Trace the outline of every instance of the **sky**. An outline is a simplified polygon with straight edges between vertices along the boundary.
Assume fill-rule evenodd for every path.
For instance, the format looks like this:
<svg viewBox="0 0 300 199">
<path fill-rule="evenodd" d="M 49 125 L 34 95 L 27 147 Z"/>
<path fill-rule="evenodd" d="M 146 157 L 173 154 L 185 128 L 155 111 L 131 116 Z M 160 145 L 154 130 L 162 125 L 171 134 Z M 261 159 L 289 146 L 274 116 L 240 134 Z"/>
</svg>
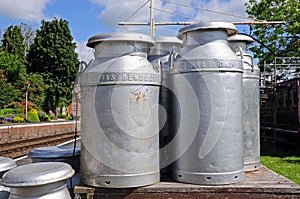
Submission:
<svg viewBox="0 0 300 199">
<path fill-rule="evenodd" d="M 51 21 L 54 17 L 64 19 L 68 21 L 72 36 L 77 45 L 76 51 L 79 55 L 79 59 L 87 62 L 93 58 L 92 49 L 86 47 L 86 43 L 91 36 L 103 33 L 125 31 L 134 31 L 149 34 L 150 30 L 148 26 L 119 26 L 118 22 L 124 21 L 133 22 L 149 22 L 150 8 L 150 3 L 145 0 L 0 0 L 0 29 L 3 33 L 8 26 L 13 25 L 19 25 L 23 22 L 36 29 L 40 28 L 42 20 Z M 246 17 L 245 8 L 244 4 L 248 0 L 153 0 L 154 6 L 154 18 L 155 22 L 181 22 L 192 21 L 191 17 L 201 21 L 222 21 L 233 22 L 250 21 L 242 17 Z M 178 30 L 183 26 L 156 26 L 155 36 L 176 36 Z M 242 26 L 237 26 L 239 32 L 249 32 L 249 27 L 244 25 Z M 215 13 L 204 10 L 207 9 L 239 16 L 233 17 L 228 15 Z M 180 5 L 185 4 L 186 6 Z"/>
</svg>

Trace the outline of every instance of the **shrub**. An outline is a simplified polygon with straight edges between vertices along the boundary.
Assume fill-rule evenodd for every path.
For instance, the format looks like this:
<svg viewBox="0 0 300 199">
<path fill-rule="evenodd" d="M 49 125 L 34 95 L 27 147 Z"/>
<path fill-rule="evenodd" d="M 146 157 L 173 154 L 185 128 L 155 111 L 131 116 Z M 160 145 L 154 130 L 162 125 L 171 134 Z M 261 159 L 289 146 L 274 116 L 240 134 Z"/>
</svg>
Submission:
<svg viewBox="0 0 300 199">
<path fill-rule="evenodd" d="M 58 116 L 58 118 L 63 119 L 65 119 L 67 116 L 64 114 L 60 113 Z"/>
<path fill-rule="evenodd" d="M 5 108 L 0 110 L 0 115 L 7 116 L 5 117 L 10 117 L 12 115 L 23 114 L 23 111 L 21 109 L 9 108 Z"/>
<path fill-rule="evenodd" d="M 48 115 L 43 111 L 39 111 L 38 114 L 38 116 L 41 122 L 42 121 L 50 122 L 51 120 L 50 116 Z"/>
<path fill-rule="evenodd" d="M 14 101 L 12 102 L 4 107 L 9 108 L 18 109 L 25 110 L 25 101 L 19 102 Z M 37 109 L 37 105 L 30 101 L 29 100 L 27 105 L 29 110 L 30 109 L 33 108 L 33 109 Z"/>
<path fill-rule="evenodd" d="M 40 122 L 38 114 L 38 110 L 36 109 L 30 109 L 30 111 L 28 111 L 28 122 Z"/>
<path fill-rule="evenodd" d="M 73 114 L 70 115 L 65 118 L 68 120 L 73 120 L 74 118 L 73 119 Z"/>
<path fill-rule="evenodd" d="M 16 116 L 12 119 L 13 124 L 14 123 L 18 123 L 25 122 L 24 118 L 18 115 Z"/>
</svg>

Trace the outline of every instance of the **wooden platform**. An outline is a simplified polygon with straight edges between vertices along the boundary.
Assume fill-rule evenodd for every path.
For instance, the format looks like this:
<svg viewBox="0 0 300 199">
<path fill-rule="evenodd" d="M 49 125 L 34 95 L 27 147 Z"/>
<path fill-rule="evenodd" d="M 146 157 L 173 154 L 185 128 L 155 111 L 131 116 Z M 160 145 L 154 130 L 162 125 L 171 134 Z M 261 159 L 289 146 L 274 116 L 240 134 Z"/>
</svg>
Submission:
<svg viewBox="0 0 300 199">
<path fill-rule="evenodd" d="M 231 185 L 215 186 L 206 186 L 172 182 L 161 182 L 154 185 L 139 188 L 121 189 L 117 189 L 97 188 L 85 186 L 75 186 L 74 193 L 80 195 L 82 199 L 124 199 L 122 198 L 130 199 L 151 199 L 155 198 L 170 199 L 190 199 L 213 198 L 239 199 L 242 198 L 250 199 L 255 198 L 255 199 L 286 198 L 300 199 L 300 186 L 294 182 L 284 177 L 273 172 L 265 167 L 261 167 L 258 171 L 250 172 L 246 172 L 246 178 L 243 182 Z"/>
</svg>

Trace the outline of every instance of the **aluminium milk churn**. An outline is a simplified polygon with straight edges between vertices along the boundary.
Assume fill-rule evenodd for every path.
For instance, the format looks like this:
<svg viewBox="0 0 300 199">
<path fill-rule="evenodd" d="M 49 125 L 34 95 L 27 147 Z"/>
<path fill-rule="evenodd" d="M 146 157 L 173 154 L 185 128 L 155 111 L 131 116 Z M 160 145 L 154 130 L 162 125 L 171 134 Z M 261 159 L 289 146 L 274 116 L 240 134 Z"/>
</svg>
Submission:
<svg viewBox="0 0 300 199">
<path fill-rule="evenodd" d="M 67 199 L 72 199 L 66 185 L 66 180 L 71 177 L 75 173 L 71 166 L 65 163 L 59 162 L 41 162 L 39 163 L 35 163 L 23 165 L 10 170 L 4 174 L 1 180 L 1 184 L 10 188 L 10 194 L 9 199 Z"/>
<path fill-rule="evenodd" d="M 169 139 L 168 132 L 169 127 L 169 123 L 167 115 L 169 107 L 169 97 L 172 93 L 170 91 L 166 86 L 166 81 L 167 75 L 169 71 L 169 64 L 168 64 L 170 56 L 168 55 L 172 54 L 172 58 L 174 53 L 178 52 L 182 45 L 182 41 L 176 37 L 164 36 L 159 37 L 154 37 L 155 46 L 151 48 L 150 54 L 148 55 L 148 59 L 152 65 L 161 68 L 161 77 L 162 85 L 160 89 L 159 100 L 160 107 L 159 112 L 159 125 L 160 133 L 159 131 L 160 155 L 160 168 L 163 168 L 167 166 L 165 163 L 169 160 L 168 159 L 166 151 L 167 147 L 163 147 L 168 144 Z M 161 171 L 161 176 L 164 177 L 162 173 L 165 173 L 165 171 Z"/>
<path fill-rule="evenodd" d="M 169 74 L 168 81 L 169 86 L 174 94 L 171 100 L 171 112 L 172 122 L 170 132 L 173 136 L 173 140 L 169 144 L 174 149 L 169 151 L 171 159 L 177 160 L 171 166 L 171 171 L 173 179 L 182 182 L 209 185 L 228 184 L 242 181 L 244 178 L 243 155 L 242 118 L 242 62 L 230 48 L 227 41 L 228 35 L 236 34 L 237 30 L 233 24 L 222 22 L 210 22 L 195 24 L 184 27 L 179 31 L 179 35 L 183 37 L 183 47 L 179 52 L 173 64 L 171 63 L 172 70 Z"/>
<path fill-rule="evenodd" d="M 260 167 L 260 103 L 260 91 L 259 85 L 260 71 L 257 65 L 254 64 L 253 59 L 251 55 L 247 53 L 247 45 L 253 42 L 252 38 L 248 36 L 238 34 L 228 38 L 229 44 L 233 51 L 236 52 L 239 57 L 242 58 L 244 71 L 243 76 L 243 123 L 244 145 L 244 163 L 245 171 L 249 171 L 256 170 Z"/>
<path fill-rule="evenodd" d="M 4 173 L 16 167 L 17 167 L 17 165 L 15 161 L 13 159 L 5 157 L 0 156 L 0 181 Z M 0 184 L 0 198 L 3 199 L 7 199 L 9 196 L 10 189 L 7 187 L 1 186 Z"/>
<path fill-rule="evenodd" d="M 81 169 L 80 174 L 82 183 L 92 186 L 114 188 L 121 188 L 142 186 L 152 184 L 159 181 L 159 139 L 158 108 L 158 100 L 160 81 L 160 74 L 157 68 L 154 68 L 147 59 L 147 52 L 154 44 L 152 37 L 144 34 L 129 32 L 123 33 L 112 33 L 95 35 L 89 39 L 87 46 L 94 48 L 95 52 L 95 60 L 89 64 L 80 76 L 82 117 L 81 124 L 82 139 L 81 142 Z"/>
<path fill-rule="evenodd" d="M 32 163 L 43 162 L 63 162 L 69 164 L 75 171 L 75 175 L 71 177 L 71 178 L 67 180 L 67 187 L 71 189 L 71 186 L 80 185 L 79 180 L 80 160 L 80 147 L 68 146 L 47 146 L 49 147 L 44 147 L 36 148 L 30 151 L 28 155 L 32 160 Z"/>
</svg>

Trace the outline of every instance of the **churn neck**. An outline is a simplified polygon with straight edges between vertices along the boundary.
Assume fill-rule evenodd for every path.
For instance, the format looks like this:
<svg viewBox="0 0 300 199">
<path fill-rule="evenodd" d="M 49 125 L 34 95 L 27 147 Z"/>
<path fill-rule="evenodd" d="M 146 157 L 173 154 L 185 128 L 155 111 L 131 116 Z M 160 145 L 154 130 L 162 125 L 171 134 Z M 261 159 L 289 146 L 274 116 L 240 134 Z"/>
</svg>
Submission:
<svg viewBox="0 0 300 199">
<path fill-rule="evenodd" d="M 241 34 L 237 34 L 237 35 L 230 36 L 228 39 L 229 44 L 230 46 L 233 50 L 240 47 L 243 51 L 245 54 L 247 51 L 247 46 L 255 41 L 250 37 L 246 35 Z"/>
<path fill-rule="evenodd" d="M 132 42 L 124 41 L 117 41 L 119 42 L 113 41 L 107 41 L 103 42 L 96 43 L 94 49 L 94 54 L 95 58 L 108 57 L 117 57 L 126 55 L 139 56 L 146 58 L 147 58 L 147 50 L 148 52 L 147 44 L 141 43 Z"/>
<path fill-rule="evenodd" d="M 235 51 L 237 51 L 234 49 L 241 48 L 244 54 L 245 53 L 247 52 L 247 44 L 243 42 L 229 41 L 229 45 L 231 48 L 232 49 Z"/>
<path fill-rule="evenodd" d="M 198 31 L 193 31 L 185 33 L 184 32 L 183 39 L 183 44 L 184 46 L 189 45 L 200 45 L 215 41 L 220 41 L 227 42 L 227 35 L 226 30 L 196 30 Z"/>
<path fill-rule="evenodd" d="M 154 42 L 153 38 L 148 35 L 140 33 L 132 32 L 120 32 L 116 33 L 109 33 L 99 34 L 89 38 L 87 45 L 89 47 L 94 48 L 95 52 L 95 58 L 106 57 L 114 57 L 126 55 L 136 55 L 144 57 L 147 57 L 147 53 L 150 47 L 154 46 L 155 42 Z"/>
<path fill-rule="evenodd" d="M 227 43 L 227 40 L 228 36 L 233 35 L 237 33 L 237 29 L 236 28 L 233 24 L 225 22 L 204 22 L 202 23 L 198 23 L 187 26 L 184 27 L 179 30 L 179 36 L 184 38 L 183 39 L 183 45 L 199 45 L 214 41 L 222 41 Z"/>
</svg>

